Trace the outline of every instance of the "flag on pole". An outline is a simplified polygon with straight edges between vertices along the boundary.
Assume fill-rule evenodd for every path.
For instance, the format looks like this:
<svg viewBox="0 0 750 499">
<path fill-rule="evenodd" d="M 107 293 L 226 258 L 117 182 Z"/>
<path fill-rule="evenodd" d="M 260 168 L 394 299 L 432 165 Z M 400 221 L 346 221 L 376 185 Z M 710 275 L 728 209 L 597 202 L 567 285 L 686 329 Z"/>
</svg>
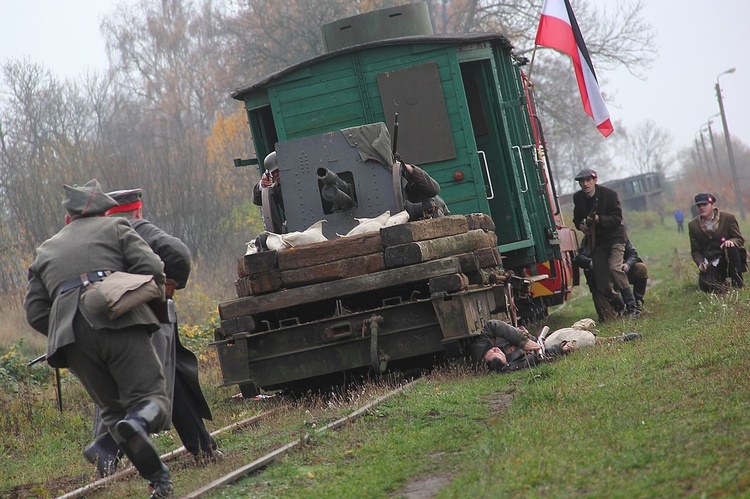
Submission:
<svg viewBox="0 0 750 499">
<path fill-rule="evenodd" d="M 591 60 L 582 35 L 571 7 L 569 0 L 545 0 L 543 4 L 540 21 L 535 41 L 536 45 L 549 47 L 560 51 L 568 55 L 572 58 L 576 76 L 585 112 L 592 117 L 597 127 L 605 137 L 612 133 L 613 129 L 608 110 L 602 96 Z"/>
</svg>

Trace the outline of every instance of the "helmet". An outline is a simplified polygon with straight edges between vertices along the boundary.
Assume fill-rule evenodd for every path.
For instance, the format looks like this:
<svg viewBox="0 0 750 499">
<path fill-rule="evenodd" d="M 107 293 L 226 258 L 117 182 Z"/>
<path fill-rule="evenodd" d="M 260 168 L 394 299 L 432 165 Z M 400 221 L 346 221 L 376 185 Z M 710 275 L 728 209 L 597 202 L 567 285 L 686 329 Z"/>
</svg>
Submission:
<svg viewBox="0 0 750 499">
<path fill-rule="evenodd" d="M 264 160 L 264 167 L 268 172 L 272 172 L 278 170 L 278 166 L 276 158 L 276 152 L 274 151 L 268 154 Z"/>
</svg>

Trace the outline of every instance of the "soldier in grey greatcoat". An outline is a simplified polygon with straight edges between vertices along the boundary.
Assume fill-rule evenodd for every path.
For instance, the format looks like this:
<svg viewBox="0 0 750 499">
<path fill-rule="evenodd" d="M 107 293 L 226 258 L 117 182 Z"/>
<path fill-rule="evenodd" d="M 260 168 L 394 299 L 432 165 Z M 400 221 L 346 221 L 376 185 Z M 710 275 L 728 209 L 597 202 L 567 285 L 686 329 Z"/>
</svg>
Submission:
<svg viewBox="0 0 750 499">
<path fill-rule="evenodd" d="M 65 196 L 62 204 L 67 211 L 66 226 L 36 249 L 36 257 L 28 272 L 29 281 L 24 306 L 29 324 L 35 329 L 48 337 L 46 358 L 51 367 L 67 367 L 75 374 L 94 401 L 102 409 L 102 418 L 113 437 L 142 476 L 147 479 L 155 497 L 171 497 L 173 488 L 168 468 L 160 459 L 148 436 L 152 429 L 163 426 L 169 415 L 164 373 L 151 340 L 151 334 L 159 328 L 158 320 L 147 304 L 140 305 L 113 320 L 109 319 L 106 312 L 87 310 L 81 299 L 90 282 L 102 280 L 109 272 L 122 271 L 134 274 L 153 275 L 157 284 L 163 287 L 165 279 L 162 261 L 124 219 L 103 217 L 108 209 L 117 206 L 117 202 L 103 192 L 97 180 L 93 180 L 82 187 L 64 185 Z"/>
<path fill-rule="evenodd" d="M 190 250 L 181 240 L 168 234 L 143 217 L 142 189 L 127 189 L 107 193 L 120 205 L 107 211 L 107 216 L 124 217 L 163 261 L 167 280 L 167 301 L 157 309 L 160 322 L 160 330 L 154 333 L 152 339 L 164 368 L 169 395 L 172 403 L 171 421 L 187 451 L 202 461 L 213 457 L 217 447 L 202 419 L 212 419 L 212 415 L 199 383 L 198 361 L 195 355 L 180 342 L 174 309 L 171 297 L 174 289 L 182 289 L 186 286 L 191 269 Z M 101 420 L 97 415 L 94 427 L 94 436 L 100 435 L 86 450 L 85 454 L 92 462 L 96 462 L 100 474 L 104 476 L 113 473 L 122 455 L 113 439 L 102 427 Z"/>
</svg>

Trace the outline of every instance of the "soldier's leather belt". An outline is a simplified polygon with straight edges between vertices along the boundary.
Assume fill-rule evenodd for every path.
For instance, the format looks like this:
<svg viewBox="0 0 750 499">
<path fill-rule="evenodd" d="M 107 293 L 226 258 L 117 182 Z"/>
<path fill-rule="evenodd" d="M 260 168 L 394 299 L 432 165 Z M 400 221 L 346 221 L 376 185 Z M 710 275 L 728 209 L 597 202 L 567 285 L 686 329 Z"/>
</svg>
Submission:
<svg viewBox="0 0 750 499">
<path fill-rule="evenodd" d="M 61 286 L 58 294 L 62 294 L 75 288 L 88 285 L 88 284 L 102 280 L 112 273 L 109 271 L 94 271 L 92 272 L 87 272 L 76 278 L 66 282 Z"/>
</svg>

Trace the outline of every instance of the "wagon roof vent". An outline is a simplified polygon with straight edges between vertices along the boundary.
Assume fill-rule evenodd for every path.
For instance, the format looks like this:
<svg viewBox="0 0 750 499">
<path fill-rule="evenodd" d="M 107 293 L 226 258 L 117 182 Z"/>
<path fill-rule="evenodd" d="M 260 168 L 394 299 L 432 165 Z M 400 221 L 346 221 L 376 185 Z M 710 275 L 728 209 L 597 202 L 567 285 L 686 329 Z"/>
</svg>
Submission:
<svg viewBox="0 0 750 499">
<path fill-rule="evenodd" d="M 370 12 L 339 20 L 321 26 L 326 53 L 344 48 L 375 41 L 409 36 L 432 35 L 433 30 L 426 2 L 419 2 Z"/>
</svg>

